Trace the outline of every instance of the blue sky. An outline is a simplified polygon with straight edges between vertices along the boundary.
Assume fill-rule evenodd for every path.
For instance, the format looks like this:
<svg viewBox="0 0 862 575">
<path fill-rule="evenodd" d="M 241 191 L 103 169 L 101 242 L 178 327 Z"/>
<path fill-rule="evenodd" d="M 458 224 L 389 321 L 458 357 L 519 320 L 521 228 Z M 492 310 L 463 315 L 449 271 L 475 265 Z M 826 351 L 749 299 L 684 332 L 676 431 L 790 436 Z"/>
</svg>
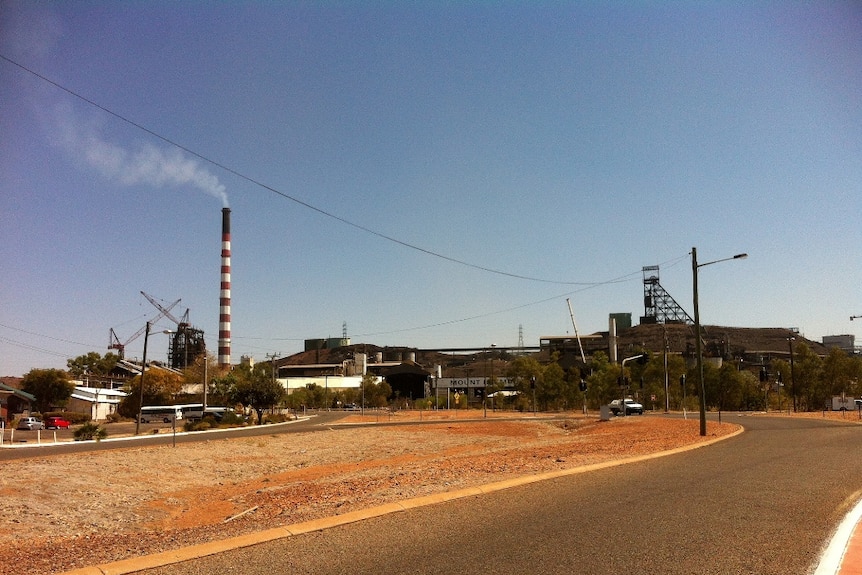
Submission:
<svg viewBox="0 0 862 575">
<path fill-rule="evenodd" d="M 65 367 L 67 357 L 107 350 L 109 329 L 127 339 L 158 313 L 141 291 L 186 310 L 214 353 L 217 340 L 222 195 L 232 208 L 232 356 L 288 355 L 301 350 L 306 338 L 341 336 L 344 322 L 353 342 L 426 348 L 517 344 L 521 325 L 526 346 L 572 330 L 565 298 L 571 299 L 580 333 L 606 330 L 608 313 L 644 314 L 642 266 L 660 265 L 661 284 L 692 314 L 691 246 L 702 263 L 747 251 L 749 258 L 700 269 L 699 293 L 702 323 L 751 327 L 797 327 L 810 339 L 847 332 L 862 338 L 862 292 L 862 11 L 855 3 L 607 2 L 414 2 L 410 3 L 304 2 L 1 2 L 0 13 L 0 375 L 20 375 L 36 367 Z M 165 359 L 167 336 L 151 335 L 150 358 Z M 141 357 L 142 336 L 128 345 L 127 356 Z M 161 319 L 155 331 L 174 327 Z"/>
</svg>

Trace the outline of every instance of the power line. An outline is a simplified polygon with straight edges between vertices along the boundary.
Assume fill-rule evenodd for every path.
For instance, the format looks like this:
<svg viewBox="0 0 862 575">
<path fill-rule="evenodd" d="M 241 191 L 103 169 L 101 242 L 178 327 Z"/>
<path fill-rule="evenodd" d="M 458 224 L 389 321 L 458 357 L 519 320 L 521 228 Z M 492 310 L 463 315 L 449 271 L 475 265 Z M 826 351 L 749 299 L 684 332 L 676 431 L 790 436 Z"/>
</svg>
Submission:
<svg viewBox="0 0 862 575">
<path fill-rule="evenodd" d="M 449 320 L 427 325 L 404 328 L 394 330 L 364 333 L 355 334 L 355 337 L 369 337 L 395 334 L 452 325 L 510 312 L 560 299 L 585 291 L 602 286 L 629 281 L 635 276 L 640 276 L 643 271 L 639 270 L 608 280 L 588 285 L 576 290 L 504 309 L 489 312 L 472 316 Z M 685 254 L 664 262 L 658 265 L 672 267 L 681 261 L 689 259 L 689 255 Z M 272 341 L 304 341 L 300 338 L 268 338 L 240 337 L 234 339 L 256 339 L 261 340 L 268 339 Z"/>
<path fill-rule="evenodd" d="M 0 323 L 0 327 L 27 334 L 60 342 L 87 347 L 93 347 L 93 345 L 85 343 L 59 338 L 42 334 L 7 325 Z M 11 343 L 15 343 L 10 340 L 8 341 Z M 31 349 L 40 349 L 35 347 Z M 20 344 L 23 346 L 27 344 Z"/>
<path fill-rule="evenodd" d="M 496 275 L 536 282 L 561 285 L 580 285 L 584 286 L 603 285 L 602 283 L 553 280 L 545 278 L 540 278 L 509 272 L 475 264 L 430 250 L 394 237 L 342 217 L 291 195 L 200 153 L 100 104 L 93 100 L 1 54 L 0 58 L 30 74 L 78 99 L 160 140 L 243 180 L 324 216 L 364 232 L 415 251 L 450 262 Z"/>
<path fill-rule="evenodd" d="M 68 359 L 73 357 L 65 353 L 49 350 L 28 344 L 9 339 L 2 336 L 0 336 L 0 342 L 24 349 L 26 349 L 44 354 L 51 355 Z"/>
</svg>

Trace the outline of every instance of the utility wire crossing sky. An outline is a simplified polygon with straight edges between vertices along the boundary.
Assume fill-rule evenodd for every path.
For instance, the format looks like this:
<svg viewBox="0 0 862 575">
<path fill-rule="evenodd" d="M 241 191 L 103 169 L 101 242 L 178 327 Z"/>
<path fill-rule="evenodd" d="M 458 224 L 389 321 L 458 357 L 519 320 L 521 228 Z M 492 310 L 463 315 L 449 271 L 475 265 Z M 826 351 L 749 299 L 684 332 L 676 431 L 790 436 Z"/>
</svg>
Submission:
<svg viewBox="0 0 862 575">
<path fill-rule="evenodd" d="M 527 344 L 571 330 L 566 298 L 571 300 L 581 333 L 606 330 L 608 313 L 644 314 L 641 267 L 659 264 L 662 285 L 690 311 L 692 245 L 703 262 L 748 252 L 749 259 L 702 268 L 699 281 L 701 323 L 753 327 L 796 327 L 809 338 L 860 331 L 849 316 L 862 314 L 859 219 L 862 187 L 862 12 L 853 2 L 818 5 L 587 4 L 427 5 L 420 6 L 238 3 L 201 7 L 158 2 L 129 5 L 6 2 L 0 14 L 0 264 L 5 273 L 0 286 L 0 375 L 20 375 L 35 367 L 65 367 L 65 359 L 91 351 L 107 352 L 109 330 L 128 338 L 156 313 L 141 291 L 182 305 L 214 351 L 217 338 L 221 207 L 229 201 L 232 212 L 232 356 L 298 352 L 306 338 L 340 336 L 345 324 L 353 342 L 422 347 L 515 346 L 521 331 Z M 167 337 L 151 335 L 155 360 L 167 349 Z M 127 356 L 141 356 L 141 337 L 127 347 Z"/>
</svg>

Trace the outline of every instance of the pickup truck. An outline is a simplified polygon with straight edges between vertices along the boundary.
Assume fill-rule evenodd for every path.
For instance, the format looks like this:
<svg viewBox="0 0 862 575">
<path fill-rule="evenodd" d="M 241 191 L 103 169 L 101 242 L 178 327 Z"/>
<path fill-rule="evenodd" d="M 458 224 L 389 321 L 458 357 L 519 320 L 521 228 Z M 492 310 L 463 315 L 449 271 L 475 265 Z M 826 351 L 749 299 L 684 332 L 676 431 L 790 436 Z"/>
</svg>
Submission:
<svg viewBox="0 0 862 575">
<path fill-rule="evenodd" d="M 643 412 L 643 408 L 642 404 L 635 402 L 632 398 L 627 398 L 624 400 L 625 410 L 625 415 L 630 415 L 636 413 L 642 416 Z M 621 406 L 621 400 L 615 399 L 609 403 L 610 410 L 614 415 L 618 415 L 622 411 Z"/>
</svg>

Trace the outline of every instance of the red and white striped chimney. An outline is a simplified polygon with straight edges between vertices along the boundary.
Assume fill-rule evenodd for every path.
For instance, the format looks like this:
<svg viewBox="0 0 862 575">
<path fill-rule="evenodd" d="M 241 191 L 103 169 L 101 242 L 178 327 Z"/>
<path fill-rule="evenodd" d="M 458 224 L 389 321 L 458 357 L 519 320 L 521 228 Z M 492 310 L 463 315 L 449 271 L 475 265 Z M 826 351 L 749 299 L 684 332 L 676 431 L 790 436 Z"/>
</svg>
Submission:
<svg viewBox="0 0 862 575">
<path fill-rule="evenodd" d="M 231 274 L 230 251 L 231 247 L 230 232 L 230 209 L 226 207 L 222 209 L 222 239 L 221 262 L 220 306 L 218 352 L 218 366 L 223 367 L 230 367 L 231 341 Z"/>
</svg>

